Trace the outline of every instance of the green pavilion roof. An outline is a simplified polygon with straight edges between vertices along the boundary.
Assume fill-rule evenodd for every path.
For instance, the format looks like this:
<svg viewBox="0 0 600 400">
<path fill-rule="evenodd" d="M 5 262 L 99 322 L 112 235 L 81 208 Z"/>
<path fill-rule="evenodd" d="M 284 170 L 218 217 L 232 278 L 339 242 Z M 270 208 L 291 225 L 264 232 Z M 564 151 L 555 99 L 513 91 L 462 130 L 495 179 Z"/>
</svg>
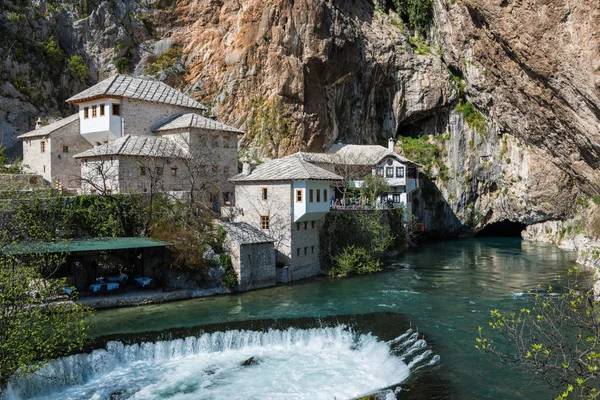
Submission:
<svg viewBox="0 0 600 400">
<path fill-rule="evenodd" d="M 48 253 L 77 252 L 104 251 L 124 249 L 133 249 L 159 247 L 165 247 L 166 243 L 155 239 L 143 237 L 126 237 L 122 238 L 99 238 L 81 239 L 61 240 L 54 242 L 23 242 L 6 245 L 1 251 L 6 254 L 33 254 Z"/>
</svg>

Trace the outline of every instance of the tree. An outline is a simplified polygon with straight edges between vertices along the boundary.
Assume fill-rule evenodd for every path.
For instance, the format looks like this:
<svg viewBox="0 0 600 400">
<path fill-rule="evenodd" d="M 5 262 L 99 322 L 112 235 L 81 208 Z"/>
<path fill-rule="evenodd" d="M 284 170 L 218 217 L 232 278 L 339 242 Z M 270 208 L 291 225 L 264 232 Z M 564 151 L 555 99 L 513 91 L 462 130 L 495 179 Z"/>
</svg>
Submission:
<svg viewBox="0 0 600 400">
<path fill-rule="evenodd" d="M 55 277 L 56 272 L 65 259 L 66 254 L 53 254 L 45 253 L 28 255 L 25 246 L 41 241 L 53 241 L 55 237 L 66 234 L 49 221 L 63 221 L 64 214 L 60 208 L 40 207 L 35 194 L 28 197 L 14 197 L 10 200 L 0 203 L 0 335 L 0 394 L 11 376 L 33 372 L 45 362 L 66 353 L 81 349 L 87 337 L 87 324 L 86 320 L 89 310 L 80 304 L 67 301 L 64 290 L 66 280 Z M 47 212 L 53 208 L 56 212 Z"/>
<path fill-rule="evenodd" d="M 562 283 L 558 290 L 551 286 L 544 288 L 538 285 L 538 290 L 529 293 L 532 302 L 531 306 L 522 308 L 517 312 L 507 313 L 492 309 L 489 326 L 498 337 L 494 338 L 486 335 L 483 328 L 479 327 L 476 348 L 488 353 L 499 356 L 501 361 L 534 374 L 543 379 L 550 387 L 559 391 L 558 399 L 576 398 L 595 399 L 600 398 L 600 307 L 591 287 L 591 280 L 576 266 L 569 271 L 566 283 Z"/>
<path fill-rule="evenodd" d="M 432 22 L 433 16 L 433 4 L 431 0 L 393 0 L 396 11 L 404 21 L 408 21 L 410 27 L 418 32 L 424 37 Z"/>
<path fill-rule="evenodd" d="M 89 68 L 85 65 L 83 57 L 79 55 L 73 55 L 68 61 L 68 70 L 70 74 L 74 77 L 79 80 L 84 80 L 88 79 L 89 75 Z"/>
<path fill-rule="evenodd" d="M 385 193 L 390 191 L 390 187 L 389 185 L 383 176 L 370 174 L 365 177 L 363 183 L 361 187 L 361 196 L 368 200 L 373 207 L 376 204 L 377 198 Z"/>
</svg>

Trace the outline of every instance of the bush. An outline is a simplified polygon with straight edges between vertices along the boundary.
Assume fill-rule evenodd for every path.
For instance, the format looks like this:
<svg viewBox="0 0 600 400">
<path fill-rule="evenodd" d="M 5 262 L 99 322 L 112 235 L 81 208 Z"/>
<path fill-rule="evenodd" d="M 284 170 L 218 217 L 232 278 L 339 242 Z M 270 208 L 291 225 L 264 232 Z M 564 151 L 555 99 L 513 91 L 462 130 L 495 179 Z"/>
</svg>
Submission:
<svg viewBox="0 0 600 400">
<path fill-rule="evenodd" d="M 238 285 L 238 277 L 236 272 L 232 264 L 230 256 L 225 254 L 220 254 L 218 257 L 218 261 L 221 266 L 225 269 L 225 274 L 221 278 L 221 283 L 226 287 L 231 290 L 235 290 Z"/>
<path fill-rule="evenodd" d="M 182 55 L 181 49 L 177 47 L 172 47 L 160 56 L 153 62 L 147 67 L 146 72 L 151 75 L 155 76 L 162 71 L 172 67 L 181 57 Z"/>
<path fill-rule="evenodd" d="M 487 124 L 485 118 L 480 111 L 475 108 L 470 102 L 466 101 L 458 105 L 455 110 L 462 113 L 464 118 L 468 125 L 481 135 L 485 133 L 487 128 Z"/>
<path fill-rule="evenodd" d="M 333 257 L 333 265 L 328 274 L 333 277 L 346 276 L 352 274 L 356 274 L 360 275 L 369 273 L 378 272 L 382 270 L 381 262 L 370 254 L 368 250 L 362 247 L 347 246 L 342 252 Z"/>
<path fill-rule="evenodd" d="M 73 55 L 68 61 L 68 70 L 71 75 L 75 78 L 79 80 L 86 80 L 89 76 L 89 72 L 88 68 L 85 64 L 82 56 L 78 55 Z"/>
<path fill-rule="evenodd" d="M 132 65 L 132 64 L 131 60 L 129 56 L 121 56 L 116 59 L 114 63 L 119 73 L 125 73 L 129 71 Z"/>
<path fill-rule="evenodd" d="M 417 138 L 405 137 L 401 138 L 401 146 L 404 152 L 404 155 L 409 159 L 417 162 L 425 167 L 429 167 L 438 161 L 440 157 L 440 152 L 437 145 L 429 142 L 427 135 L 423 135 Z"/>
<path fill-rule="evenodd" d="M 57 42 L 55 37 L 51 37 L 48 41 L 42 42 L 41 45 L 47 58 L 49 63 L 54 67 L 61 67 L 64 57 L 65 56 L 63 52 L 60 48 Z"/>
<path fill-rule="evenodd" d="M 431 0 L 393 0 L 393 3 L 397 12 L 403 19 L 409 23 L 410 27 L 424 36 L 432 23 L 433 17 L 433 5 Z"/>
</svg>

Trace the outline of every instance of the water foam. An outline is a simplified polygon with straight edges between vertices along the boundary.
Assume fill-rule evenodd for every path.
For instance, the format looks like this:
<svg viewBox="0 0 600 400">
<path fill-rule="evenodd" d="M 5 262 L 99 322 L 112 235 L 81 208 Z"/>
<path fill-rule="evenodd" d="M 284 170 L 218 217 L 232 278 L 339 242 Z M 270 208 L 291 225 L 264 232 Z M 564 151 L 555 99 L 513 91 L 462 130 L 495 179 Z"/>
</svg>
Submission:
<svg viewBox="0 0 600 400">
<path fill-rule="evenodd" d="M 439 362 L 439 357 L 427 349 L 427 343 L 411 330 L 393 340 L 385 342 L 369 334 L 357 334 L 344 325 L 330 328 L 271 330 L 266 332 L 248 331 L 233 331 L 219 332 L 169 341 L 128 345 L 118 342 L 108 342 L 106 349 L 96 350 L 89 354 L 75 355 L 55 360 L 32 376 L 10 382 L 4 397 L 8 400 L 31 399 L 175 399 L 179 400 L 216 398 L 239 399 L 265 398 L 280 399 L 324 399 L 356 397 L 403 382 L 413 371 Z M 242 365 L 253 356 L 252 362 Z"/>
</svg>

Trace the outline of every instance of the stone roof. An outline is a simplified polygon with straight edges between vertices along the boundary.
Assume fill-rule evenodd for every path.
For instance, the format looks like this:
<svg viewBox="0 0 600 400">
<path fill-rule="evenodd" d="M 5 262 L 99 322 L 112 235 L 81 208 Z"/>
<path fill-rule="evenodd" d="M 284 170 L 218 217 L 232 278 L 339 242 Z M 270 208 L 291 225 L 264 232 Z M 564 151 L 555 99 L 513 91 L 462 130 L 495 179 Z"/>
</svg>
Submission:
<svg viewBox="0 0 600 400">
<path fill-rule="evenodd" d="M 278 181 L 301 180 L 318 180 L 339 181 L 344 178 L 338 175 L 312 164 L 294 155 L 282 158 L 270 160 L 256 167 L 250 174 L 246 175 L 241 173 L 229 179 L 233 182 L 258 181 Z"/>
<path fill-rule="evenodd" d="M 84 152 L 75 155 L 74 158 L 88 158 L 108 156 L 129 156 L 152 157 L 177 158 L 190 158 L 189 154 L 174 141 L 163 137 L 142 135 L 136 136 L 126 135 L 116 140 L 93 148 Z"/>
<path fill-rule="evenodd" d="M 49 135 L 53 132 L 70 124 L 79 121 L 79 115 L 78 113 L 49 124 L 34 130 L 18 136 L 19 139 L 22 139 L 36 137 Z"/>
<path fill-rule="evenodd" d="M 196 128 L 212 130 L 233 132 L 243 134 L 243 131 L 233 127 L 214 120 L 209 118 L 207 118 L 195 113 L 189 113 L 176 116 L 156 129 L 155 128 L 154 132 L 166 131 L 175 129 Z"/>
<path fill-rule="evenodd" d="M 364 165 L 378 165 L 385 157 L 392 156 L 404 163 L 415 163 L 399 155 L 393 151 L 385 147 L 378 145 L 361 145 L 339 144 L 334 144 L 328 149 L 327 154 L 331 155 L 331 163 L 341 164 Z"/>
<path fill-rule="evenodd" d="M 273 239 L 262 231 L 244 222 L 238 222 L 232 223 L 224 222 L 220 222 L 220 224 L 226 231 L 229 235 L 231 239 L 240 244 L 247 244 L 270 243 L 274 242 L 274 239 Z"/>
<path fill-rule="evenodd" d="M 70 103 L 77 103 L 97 98 L 108 97 L 121 97 L 180 106 L 204 110 L 208 109 L 201 104 L 187 96 L 178 90 L 161 82 L 152 80 L 131 77 L 119 74 L 104 80 L 66 100 Z"/>
</svg>

